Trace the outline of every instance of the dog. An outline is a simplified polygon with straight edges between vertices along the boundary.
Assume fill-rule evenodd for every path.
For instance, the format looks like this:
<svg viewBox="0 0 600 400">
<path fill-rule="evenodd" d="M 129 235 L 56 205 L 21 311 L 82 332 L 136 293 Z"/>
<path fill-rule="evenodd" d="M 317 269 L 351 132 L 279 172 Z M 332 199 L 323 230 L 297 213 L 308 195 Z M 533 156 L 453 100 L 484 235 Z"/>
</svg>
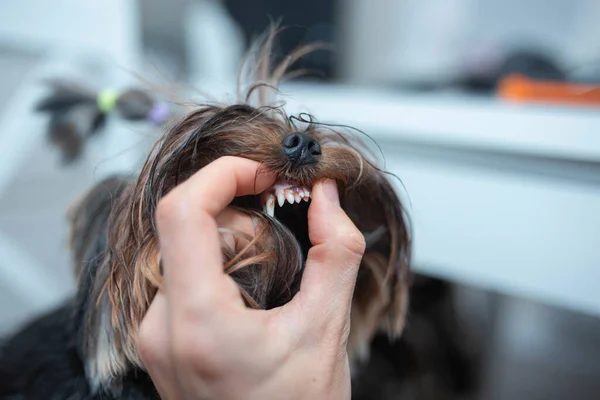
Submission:
<svg viewBox="0 0 600 400">
<path fill-rule="evenodd" d="M 204 166 L 222 156 L 239 156 L 256 161 L 279 178 L 275 185 L 259 195 L 236 198 L 230 206 L 254 219 L 259 227 L 246 251 L 237 252 L 223 243 L 224 271 L 235 279 L 247 307 L 269 309 L 288 303 L 298 290 L 304 261 L 311 245 L 308 237 L 307 214 L 313 182 L 323 178 L 334 179 L 338 185 L 342 207 L 365 237 L 366 249 L 359 271 L 353 298 L 348 352 L 354 363 L 367 359 L 371 340 L 378 331 L 392 339 L 400 336 L 405 324 L 411 275 L 410 266 L 411 237 L 408 216 L 388 174 L 378 167 L 361 135 L 350 129 L 320 123 L 305 114 L 291 116 L 270 96 L 295 61 L 312 50 L 315 46 L 302 47 L 273 67 L 271 54 L 276 33 L 273 29 L 251 48 L 242 68 L 242 76 L 253 76 L 248 85 L 240 85 L 243 94 L 235 104 L 199 104 L 188 112 L 169 121 L 164 133 L 155 144 L 136 178 L 114 176 L 99 182 L 80 198 L 69 210 L 72 255 L 77 284 L 76 294 L 60 307 L 36 319 L 4 341 L 0 349 L 0 399 L 157 399 L 158 395 L 138 356 L 137 337 L 140 323 L 161 283 L 162 275 L 155 220 L 156 207 L 161 198 Z M 73 161 L 80 153 L 86 138 L 99 130 L 108 113 L 125 109 L 137 112 L 121 113 L 124 118 L 146 118 L 156 103 L 143 92 L 135 92 L 136 107 L 129 107 L 130 102 L 112 92 L 101 98 L 61 83 L 54 85 L 54 91 L 37 109 L 50 114 L 50 138 L 64 151 L 66 161 Z"/>
<path fill-rule="evenodd" d="M 378 333 L 371 342 L 369 356 L 355 366 L 352 384 L 352 400 L 464 400 L 481 398 L 483 361 L 484 352 L 481 344 L 477 344 L 475 330 L 463 321 L 464 316 L 456 300 L 457 288 L 453 283 L 439 279 L 415 273 L 410 286 L 410 301 L 406 325 L 401 337 L 394 341 L 390 341 L 386 334 Z"/>
</svg>

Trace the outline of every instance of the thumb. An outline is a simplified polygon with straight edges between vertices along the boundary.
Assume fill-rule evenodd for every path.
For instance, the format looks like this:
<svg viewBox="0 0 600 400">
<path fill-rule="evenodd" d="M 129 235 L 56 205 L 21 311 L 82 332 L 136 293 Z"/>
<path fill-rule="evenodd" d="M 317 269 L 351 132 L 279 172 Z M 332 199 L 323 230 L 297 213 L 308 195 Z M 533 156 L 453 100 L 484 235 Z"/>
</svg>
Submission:
<svg viewBox="0 0 600 400">
<path fill-rule="evenodd" d="M 331 315 L 331 312 L 341 313 L 345 316 L 350 307 L 358 270 L 365 248 L 365 240 L 363 236 L 341 207 L 336 183 L 332 180 L 326 180 L 315 183 L 312 193 L 312 200 L 308 213 L 308 223 L 309 237 L 313 247 L 309 250 L 300 290 L 304 301 L 324 312 L 324 315 Z"/>
</svg>

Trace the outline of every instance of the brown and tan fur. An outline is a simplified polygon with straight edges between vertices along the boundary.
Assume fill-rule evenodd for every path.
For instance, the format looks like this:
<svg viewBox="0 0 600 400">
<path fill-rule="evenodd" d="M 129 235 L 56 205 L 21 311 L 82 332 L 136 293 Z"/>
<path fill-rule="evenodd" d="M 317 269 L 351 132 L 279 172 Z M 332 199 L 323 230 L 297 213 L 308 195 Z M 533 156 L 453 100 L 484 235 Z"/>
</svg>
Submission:
<svg viewBox="0 0 600 400">
<path fill-rule="evenodd" d="M 314 122 L 305 123 L 303 129 L 319 141 L 322 148 L 322 156 L 317 164 L 292 169 L 282 155 L 281 142 L 286 135 L 300 129 L 281 107 L 270 105 L 265 94 L 277 85 L 291 63 L 312 48 L 302 48 L 276 68 L 270 68 L 268 59 L 275 33 L 271 33 L 257 52 L 256 70 L 259 74 L 244 100 L 235 105 L 200 105 L 172 125 L 154 146 L 137 179 L 128 186 L 111 216 L 109 232 L 110 251 L 101 267 L 106 270 L 99 274 L 107 279 L 95 282 L 94 291 L 100 302 L 91 306 L 89 321 L 97 332 L 86 345 L 89 371 L 94 371 L 94 378 L 103 381 L 120 374 L 132 367 L 142 367 L 135 348 L 139 325 L 161 282 L 160 259 L 155 222 L 156 206 L 161 197 L 211 161 L 223 156 L 239 156 L 260 162 L 266 170 L 310 188 L 317 179 L 331 178 L 336 180 L 340 190 L 342 206 L 359 229 L 369 238 L 355 290 L 349 351 L 359 356 L 366 353 L 370 339 L 380 327 L 393 337 L 400 334 L 404 325 L 409 274 L 410 240 L 405 214 L 400 201 L 386 175 L 367 159 L 365 148 L 352 132 L 334 129 Z M 251 242 L 261 250 L 249 258 L 228 254 L 229 262 L 224 265 L 226 273 L 232 273 L 248 305 L 257 308 L 269 308 L 283 304 L 293 296 L 292 283 L 302 268 L 296 241 L 286 228 L 256 207 L 244 205 L 241 209 L 260 220 L 263 228 Z M 258 106 L 251 105 L 252 94 L 258 98 Z"/>
</svg>

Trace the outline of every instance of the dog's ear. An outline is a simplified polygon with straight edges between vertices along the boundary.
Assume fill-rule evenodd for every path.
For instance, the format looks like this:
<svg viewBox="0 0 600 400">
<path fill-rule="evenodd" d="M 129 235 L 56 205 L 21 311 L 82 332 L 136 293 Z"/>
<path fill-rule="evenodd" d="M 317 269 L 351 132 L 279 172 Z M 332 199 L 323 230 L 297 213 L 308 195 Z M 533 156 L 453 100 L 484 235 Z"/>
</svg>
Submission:
<svg viewBox="0 0 600 400">
<path fill-rule="evenodd" d="M 72 331 L 75 338 L 78 352 L 84 363 L 87 376 L 92 386 L 99 386 L 126 367 L 127 361 L 115 342 L 111 321 L 112 309 L 109 299 L 104 290 L 110 270 L 109 258 L 110 254 L 108 233 L 111 215 L 129 184 L 126 179 L 119 177 L 111 177 L 98 183 L 82 195 L 69 207 L 68 216 L 70 227 L 70 244 L 77 284 L 77 291 L 73 305 Z"/>
<path fill-rule="evenodd" d="M 366 248 L 359 272 L 354 294 L 352 309 L 352 323 L 349 341 L 349 347 L 359 359 L 366 357 L 370 340 L 377 330 L 382 329 L 392 338 L 399 336 L 404 327 L 408 302 L 410 251 L 411 246 L 408 220 L 399 198 L 390 182 L 382 173 L 374 172 L 374 178 L 363 181 L 359 187 L 346 189 L 341 203 L 349 216 L 365 236 Z"/>
<path fill-rule="evenodd" d="M 67 211 L 67 216 L 69 224 L 69 245 L 72 255 L 72 259 L 75 269 L 75 277 L 79 280 L 82 269 L 94 258 L 105 253 L 107 246 L 107 229 L 111 211 L 128 182 L 123 178 L 115 176 L 102 180 L 83 193 L 72 202 Z"/>
</svg>

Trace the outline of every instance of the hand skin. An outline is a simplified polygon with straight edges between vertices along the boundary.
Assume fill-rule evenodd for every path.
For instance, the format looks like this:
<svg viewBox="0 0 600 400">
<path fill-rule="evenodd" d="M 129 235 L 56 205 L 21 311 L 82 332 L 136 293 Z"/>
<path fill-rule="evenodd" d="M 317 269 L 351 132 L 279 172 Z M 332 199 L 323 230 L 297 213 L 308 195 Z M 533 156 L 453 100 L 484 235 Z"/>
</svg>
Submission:
<svg viewBox="0 0 600 400">
<path fill-rule="evenodd" d="M 223 157 L 206 166 L 185 182 L 174 189 L 159 202 L 156 216 L 164 274 L 164 286 L 156 295 L 140 327 L 138 342 L 140 356 L 163 400 L 198 399 L 261 399 L 349 399 L 351 395 L 349 362 L 346 350 L 350 324 L 350 307 L 358 269 L 365 247 L 364 237 L 341 208 L 335 182 L 328 180 L 315 183 L 308 213 L 309 235 L 313 247 L 309 251 L 300 290 L 288 304 L 270 311 L 249 309 L 245 307 L 235 283 L 223 270 L 217 221 L 228 221 L 239 227 L 249 223 L 225 207 L 237 196 L 260 193 L 274 183 L 275 176 L 261 173 L 255 183 L 255 174 L 260 165 L 250 160 L 233 157 Z"/>
</svg>

